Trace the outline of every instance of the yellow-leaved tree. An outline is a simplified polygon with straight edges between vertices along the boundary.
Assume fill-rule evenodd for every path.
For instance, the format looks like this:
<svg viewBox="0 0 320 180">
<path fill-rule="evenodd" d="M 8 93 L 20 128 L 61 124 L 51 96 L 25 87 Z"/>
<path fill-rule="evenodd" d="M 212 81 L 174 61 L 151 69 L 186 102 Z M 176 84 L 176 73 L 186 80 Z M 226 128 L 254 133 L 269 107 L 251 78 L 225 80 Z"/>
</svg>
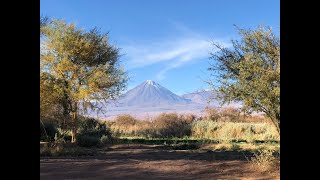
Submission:
<svg viewBox="0 0 320 180">
<path fill-rule="evenodd" d="M 41 25 L 40 63 L 40 72 L 41 80 L 40 84 L 44 88 L 46 88 L 53 92 L 44 97 L 44 92 L 41 101 L 46 101 L 43 99 L 51 99 L 47 96 L 54 96 L 57 103 L 62 107 L 64 116 L 69 116 L 72 120 L 72 142 L 76 142 L 77 124 L 78 117 L 80 111 L 85 111 L 89 108 L 96 111 L 97 104 L 118 97 L 125 87 L 127 80 L 126 72 L 121 67 L 119 63 L 119 49 L 111 45 L 108 41 L 108 37 L 106 33 L 102 33 L 96 28 L 86 31 L 75 26 L 75 24 L 69 24 L 61 20 L 51 20 L 46 23 Z"/>
</svg>

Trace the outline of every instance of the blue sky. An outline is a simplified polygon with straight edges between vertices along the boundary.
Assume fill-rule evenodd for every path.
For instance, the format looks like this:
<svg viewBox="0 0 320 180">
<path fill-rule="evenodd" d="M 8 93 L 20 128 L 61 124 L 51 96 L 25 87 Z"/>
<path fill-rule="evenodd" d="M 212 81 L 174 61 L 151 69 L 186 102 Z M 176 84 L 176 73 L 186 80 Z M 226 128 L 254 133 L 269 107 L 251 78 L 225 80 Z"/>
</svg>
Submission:
<svg viewBox="0 0 320 180">
<path fill-rule="evenodd" d="M 274 0 L 155 0 L 45 0 L 40 0 L 40 13 L 49 17 L 63 19 L 68 22 L 75 22 L 80 28 L 89 29 L 94 27 L 98 27 L 105 32 L 109 32 L 110 42 L 121 49 L 121 61 L 124 68 L 128 73 L 130 80 L 128 83 L 128 90 L 148 79 L 153 80 L 179 95 L 201 89 L 207 89 L 208 87 L 204 81 L 209 79 L 209 71 L 207 73 L 209 52 L 214 50 L 210 45 L 210 41 L 215 41 L 230 47 L 230 39 L 237 39 L 237 32 L 233 25 L 245 28 L 255 28 L 260 24 L 271 26 L 279 35 L 280 23 L 280 0 Z"/>
</svg>

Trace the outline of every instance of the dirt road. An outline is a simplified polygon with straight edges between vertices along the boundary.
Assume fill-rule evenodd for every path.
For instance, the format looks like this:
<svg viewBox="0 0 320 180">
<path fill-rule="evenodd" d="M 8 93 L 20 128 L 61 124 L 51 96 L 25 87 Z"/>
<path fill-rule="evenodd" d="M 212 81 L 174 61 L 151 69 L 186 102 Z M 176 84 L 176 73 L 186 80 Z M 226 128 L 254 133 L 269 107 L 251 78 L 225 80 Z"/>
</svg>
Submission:
<svg viewBox="0 0 320 180">
<path fill-rule="evenodd" d="M 228 152 L 220 152 L 223 153 L 192 150 L 175 150 L 165 149 L 161 146 L 153 145 L 116 145 L 102 155 L 93 157 L 69 158 L 40 158 L 40 179 L 46 180 L 71 179 L 119 179 L 123 180 L 134 179 L 180 179 L 178 180 L 211 179 L 279 179 L 279 171 L 276 171 L 271 174 L 262 174 L 254 170 L 249 162 L 243 158 L 245 157 L 238 153 L 225 154 Z"/>
</svg>

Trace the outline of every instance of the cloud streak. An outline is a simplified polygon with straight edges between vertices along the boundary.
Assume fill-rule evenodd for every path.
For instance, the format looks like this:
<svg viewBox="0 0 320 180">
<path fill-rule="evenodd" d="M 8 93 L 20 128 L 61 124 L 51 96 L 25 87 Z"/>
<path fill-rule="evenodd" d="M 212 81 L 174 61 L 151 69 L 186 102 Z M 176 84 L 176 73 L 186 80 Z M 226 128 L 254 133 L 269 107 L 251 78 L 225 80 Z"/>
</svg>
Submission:
<svg viewBox="0 0 320 180">
<path fill-rule="evenodd" d="M 200 60 L 204 58 L 208 58 L 210 50 L 211 52 L 212 48 L 210 41 L 210 39 L 205 36 L 199 34 L 193 33 L 186 33 L 188 34 L 183 34 L 179 37 L 171 38 L 166 38 L 160 41 L 151 43 L 138 44 L 123 46 L 123 48 L 126 58 L 126 64 L 128 69 L 140 68 L 159 63 L 166 63 L 165 68 L 158 72 L 156 76 L 159 81 L 165 78 L 167 72 L 173 69 L 178 68 L 190 62 Z M 230 46 L 222 40 L 218 40 L 214 40 L 224 46 Z"/>
</svg>

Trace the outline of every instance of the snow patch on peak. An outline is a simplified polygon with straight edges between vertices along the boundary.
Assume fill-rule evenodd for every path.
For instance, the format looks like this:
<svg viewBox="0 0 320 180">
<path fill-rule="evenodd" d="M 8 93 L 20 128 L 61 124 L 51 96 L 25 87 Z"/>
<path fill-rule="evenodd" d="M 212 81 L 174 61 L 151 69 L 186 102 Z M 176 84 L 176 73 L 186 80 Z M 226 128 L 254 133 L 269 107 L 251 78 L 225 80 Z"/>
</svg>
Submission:
<svg viewBox="0 0 320 180">
<path fill-rule="evenodd" d="M 155 85 L 157 83 L 153 82 L 155 81 L 149 80 L 144 81 L 149 85 Z"/>
<path fill-rule="evenodd" d="M 154 85 L 155 84 L 154 81 L 150 80 L 146 80 L 146 83 L 149 84 Z"/>
</svg>

